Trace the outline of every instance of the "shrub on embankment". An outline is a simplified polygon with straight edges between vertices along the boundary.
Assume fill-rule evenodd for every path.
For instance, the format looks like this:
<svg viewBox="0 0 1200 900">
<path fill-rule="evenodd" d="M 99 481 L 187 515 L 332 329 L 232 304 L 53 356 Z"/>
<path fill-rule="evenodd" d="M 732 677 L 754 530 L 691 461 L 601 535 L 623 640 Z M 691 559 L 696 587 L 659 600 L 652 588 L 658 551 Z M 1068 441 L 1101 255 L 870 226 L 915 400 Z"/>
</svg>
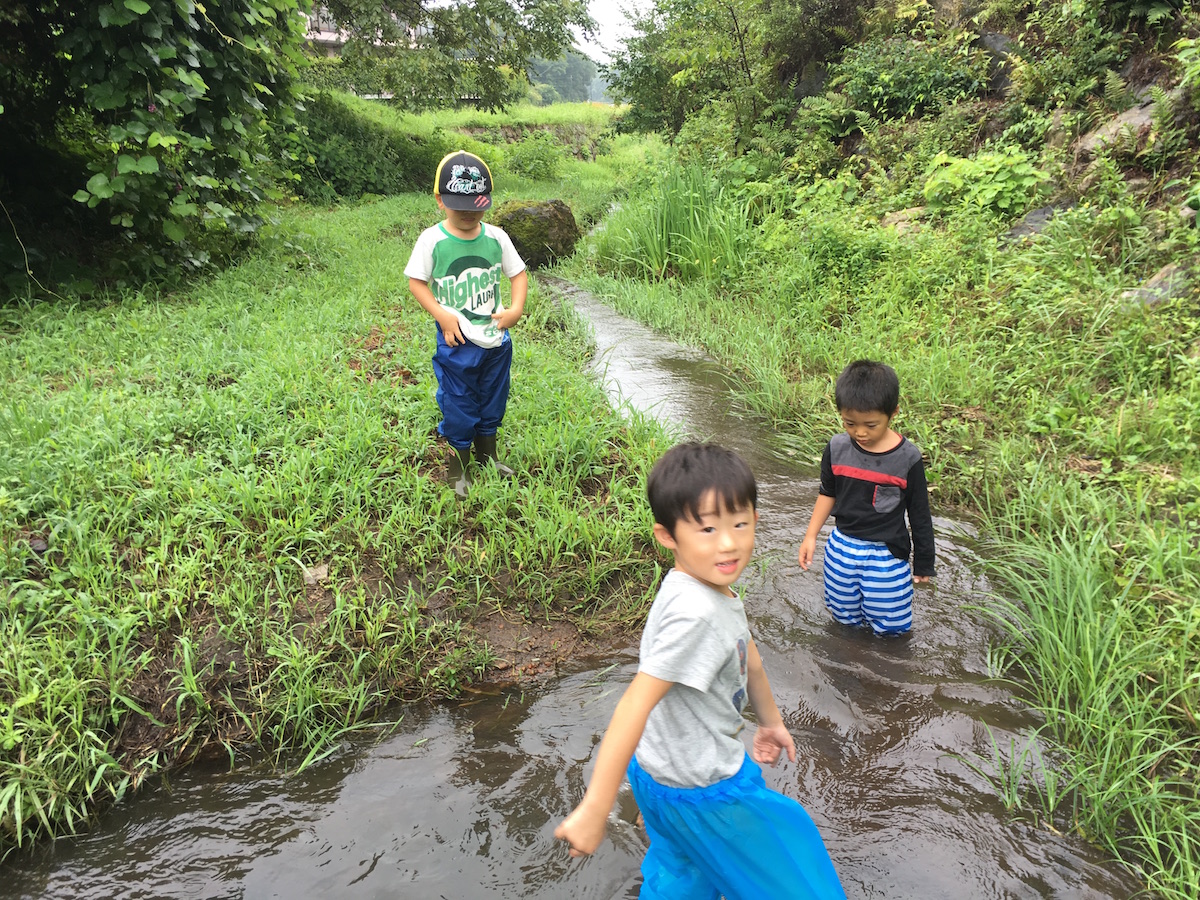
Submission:
<svg viewBox="0 0 1200 900">
<path fill-rule="evenodd" d="M 349 95 L 318 91 L 306 99 L 303 110 L 297 114 L 297 129 L 279 134 L 280 151 L 292 160 L 294 191 L 309 202 L 330 203 L 340 198 L 358 199 L 367 194 L 386 195 L 431 188 L 433 173 L 442 157 L 453 149 L 451 138 L 437 130 L 418 128 L 416 117 L 394 111 L 389 122 L 370 110 L 370 103 Z"/>
</svg>

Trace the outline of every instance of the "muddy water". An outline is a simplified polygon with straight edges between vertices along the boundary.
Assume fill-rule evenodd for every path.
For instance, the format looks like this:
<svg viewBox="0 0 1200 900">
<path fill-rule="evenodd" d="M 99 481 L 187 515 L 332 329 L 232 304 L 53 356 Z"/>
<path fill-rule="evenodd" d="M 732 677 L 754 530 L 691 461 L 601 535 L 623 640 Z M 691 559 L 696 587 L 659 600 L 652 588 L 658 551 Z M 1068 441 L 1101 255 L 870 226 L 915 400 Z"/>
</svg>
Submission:
<svg viewBox="0 0 1200 900">
<path fill-rule="evenodd" d="M 600 353 L 595 367 L 615 401 L 654 414 L 685 435 L 723 442 L 747 456 L 760 481 L 759 564 L 744 577 L 748 612 L 781 709 L 798 744 L 798 761 L 767 772 L 768 783 L 803 802 L 822 832 L 851 900 L 981 900 L 985 898 L 1130 898 L 1137 882 L 1080 840 L 1010 819 L 988 784 L 953 756 L 991 756 L 992 739 L 1005 748 L 1036 723 L 1009 694 L 986 678 L 986 630 L 963 607 L 980 600 L 984 587 L 971 572 L 970 531 L 949 520 L 937 520 L 939 577 L 935 586 L 918 589 L 916 629 L 909 639 L 878 640 L 831 625 L 822 607 L 819 572 L 802 573 L 794 558 L 816 493 L 813 466 L 794 461 L 772 433 L 730 405 L 728 387 L 713 363 L 613 314 L 579 291 L 558 286 L 593 324 Z M 593 858 L 573 862 L 552 838 L 553 827 L 579 797 L 607 719 L 636 665 L 636 648 L 615 657 L 578 661 L 575 669 L 541 689 L 457 705 L 408 708 L 399 731 L 380 743 L 359 740 L 296 777 L 247 767 L 234 772 L 193 769 L 153 787 L 112 812 L 89 834 L 50 846 L 0 872 L 0 896 L 65 900 L 101 898 L 313 898 L 487 898 L 634 898 L 643 845 L 628 796 L 622 796 L 607 841 Z"/>
</svg>

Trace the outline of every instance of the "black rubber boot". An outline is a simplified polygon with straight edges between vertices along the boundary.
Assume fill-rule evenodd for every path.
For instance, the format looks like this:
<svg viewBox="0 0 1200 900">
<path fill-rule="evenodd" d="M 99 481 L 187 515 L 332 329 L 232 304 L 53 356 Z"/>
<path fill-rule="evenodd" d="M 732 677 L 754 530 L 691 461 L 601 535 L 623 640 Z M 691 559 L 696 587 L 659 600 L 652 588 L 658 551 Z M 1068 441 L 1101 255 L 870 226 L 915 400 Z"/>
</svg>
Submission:
<svg viewBox="0 0 1200 900">
<path fill-rule="evenodd" d="M 457 497 L 461 500 L 467 499 L 471 482 L 468 472 L 468 468 L 470 461 L 470 448 L 452 448 L 453 452 L 449 456 L 447 464 L 447 481 L 452 487 Z"/>
<path fill-rule="evenodd" d="M 511 468 L 499 461 L 497 454 L 497 439 L 496 434 L 490 435 L 476 435 L 474 446 L 476 461 L 483 467 L 492 467 L 502 476 L 506 478 L 515 478 L 516 474 Z"/>
</svg>

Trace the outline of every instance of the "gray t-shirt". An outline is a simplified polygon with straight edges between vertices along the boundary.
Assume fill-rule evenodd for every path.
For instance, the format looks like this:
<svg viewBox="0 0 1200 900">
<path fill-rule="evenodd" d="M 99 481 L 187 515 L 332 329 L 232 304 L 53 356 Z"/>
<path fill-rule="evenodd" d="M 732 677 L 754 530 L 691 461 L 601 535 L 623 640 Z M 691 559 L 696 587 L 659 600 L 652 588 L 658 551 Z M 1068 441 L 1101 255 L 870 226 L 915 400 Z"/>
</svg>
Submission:
<svg viewBox="0 0 1200 900">
<path fill-rule="evenodd" d="M 674 684 L 650 714 L 635 754 L 639 765 L 659 783 L 673 787 L 704 787 L 736 774 L 742 766 L 746 752 L 739 735 L 744 725 L 742 710 L 746 702 L 747 658 L 750 636 L 741 597 L 728 597 L 674 568 L 666 576 L 653 603 L 641 641 L 639 671 Z"/>
</svg>

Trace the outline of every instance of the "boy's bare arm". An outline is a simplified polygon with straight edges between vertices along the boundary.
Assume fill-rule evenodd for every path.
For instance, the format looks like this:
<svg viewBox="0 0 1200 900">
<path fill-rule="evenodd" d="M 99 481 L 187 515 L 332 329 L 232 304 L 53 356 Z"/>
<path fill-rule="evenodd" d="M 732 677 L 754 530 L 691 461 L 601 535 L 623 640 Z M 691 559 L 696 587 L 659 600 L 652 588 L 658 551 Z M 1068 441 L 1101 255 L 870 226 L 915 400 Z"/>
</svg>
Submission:
<svg viewBox="0 0 1200 900">
<path fill-rule="evenodd" d="M 780 751 L 786 752 L 789 761 L 794 761 L 796 754 L 794 741 L 784 723 L 773 696 L 770 685 L 755 644 L 751 639 L 747 656 L 747 694 L 759 726 L 753 740 L 753 757 L 755 761 L 773 766 L 778 762 Z"/>
<path fill-rule="evenodd" d="M 642 734 L 650 712 L 670 689 L 673 683 L 639 672 L 624 693 L 614 712 L 601 744 L 594 769 L 584 798 L 575 809 L 555 830 L 555 837 L 568 842 L 571 857 L 588 855 L 595 851 L 605 836 L 607 817 L 612 809 L 627 768 Z"/>
<path fill-rule="evenodd" d="M 818 496 L 810 522 L 798 554 L 800 564 L 803 570 L 808 569 L 815 554 L 816 542 L 820 531 L 832 512 L 836 498 L 822 494 Z"/>
<path fill-rule="evenodd" d="M 408 282 L 410 291 L 421 305 L 435 320 L 440 326 L 447 344 L 452 347 L 467 342 L 462 334 L 457 316 L 452 312 L 439 304 L 427 282 L 410 277 Z"/>
<path fill-rule="evenodd" d="M 498 328 L 507 329 L 513 327 L 522 316 L 528 290 L 528 277 L 526 269 L 522 271 L 510 279 L 510 303 L 509 307 L 491 317 Z"/>
</svg>

